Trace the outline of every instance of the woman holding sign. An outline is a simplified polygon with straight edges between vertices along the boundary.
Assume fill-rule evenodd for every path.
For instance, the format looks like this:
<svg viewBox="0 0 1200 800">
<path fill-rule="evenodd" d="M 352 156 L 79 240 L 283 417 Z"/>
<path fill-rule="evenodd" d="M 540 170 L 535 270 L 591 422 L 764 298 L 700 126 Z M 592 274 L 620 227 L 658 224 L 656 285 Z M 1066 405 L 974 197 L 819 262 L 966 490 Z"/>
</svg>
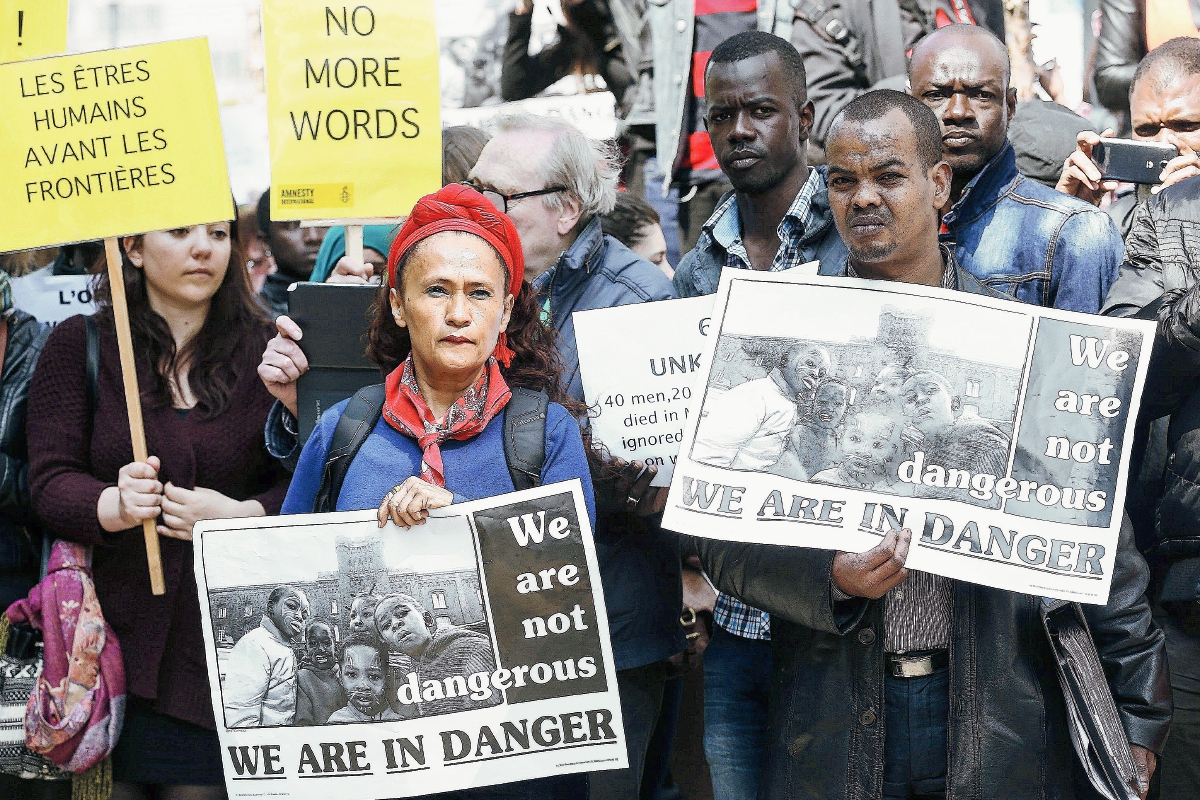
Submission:
<svg viewBox="0 0 1200 800">
<path fill-rule="evenodd" d="M 389 518 L 401 527 L 423 524 L 431 509 L 515 491 L 516 485 L 503 445 L 507 410 L 517 405 L 515 394 L 543 393 L 552 401 L 562 400 L 560 372 L 552 331 L 542 324 L 531 286 L 525 281 L 522 249 L 513 223 L 473 189 L 454 184 L 420 200 L 398 234 L 389 254 L 387 276 L 370 330 L 369 354 L 388 375 L 375 425 L 354 456 L 338 492 L 322 486 L 327 457 L 338 423 L 349 401 L 334 406 L 324 414 L 303 449 L 282 512 L 307 513 L 324 503 L 333 510 L 377 509 L 381 527 Z M 577 478 L 582 482 L 590 516 L 594 517 L 594 503 L 587 457 L 577 421 L 559 401 L 545 405 L 544 458 L 539 479 L 545 484 Z M 566 776 L 456 793 L 454 797 L 573 798 L 586 796 L 584 776 Z M 280 399 L 295 412 L 294 384 L 277 383 Z M 269 373 L 284 354 L 267 350 L 260 373 Z"/>
<path fill-rule="evenodd" d="M 287 488 L 286 474 L 264 449 L 263 426 L 272 401 L 254 369 L 269 335 L 269 324 L 255 303 L 231 223 L 223 222 L 123 238 L 122 265 L 150 458 L 134 462 L 107 274 L 98 277 L 96 326 L 80 315 L 62 322 L 50 336 L 34 375 L 29 402 L 30 483 L 35 512 L 49 535 L 93 546 L 94 582 L 104 615 L 118 635 L 123 652 L 130 699 L 121 736 L 113 756 L 115 798 L 163 798 L 195 800 L 224 797 L 224 781 L 208 683 L 193 565 L 192 527 L 198 520 L 276 514 Z M 141 523 L 157 518 L 166 594 L 152 595 Z"/>
</svg>

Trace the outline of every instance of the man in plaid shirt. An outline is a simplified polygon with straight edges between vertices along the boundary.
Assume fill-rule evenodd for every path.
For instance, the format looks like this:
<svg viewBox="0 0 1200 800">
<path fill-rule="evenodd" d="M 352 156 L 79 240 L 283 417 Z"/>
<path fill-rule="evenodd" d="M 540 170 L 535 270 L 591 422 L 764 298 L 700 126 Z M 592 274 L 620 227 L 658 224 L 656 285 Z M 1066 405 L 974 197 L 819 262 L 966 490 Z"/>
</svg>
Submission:
<svg viewBox="0 0 1200 800">
<path fill-rule="evenodd" d="M 723 198 L 701 232 L 696 247 L 684 256 L 673 280 L 680 297 L 715 293 L 722 268 L 781 271 L 816 260 L 840 263 L 847 255 L 831 216 L 824 173 L 807 165 L 807 144 L 814 117 L 813 104 L 807 99 L 805 70 L 800 55 L 787 40 L 753 30 L 733 36 L 713 49 L 704 82 L 708 105 L 705 119 L 715 158 L 735 189 Z M 705 653 L 705 749 L 717 800 L 752 800 L 756 796 L 762 756 L 766 749 L 767 693 L 772 664 L 769 615 L 720 592 L 713 612 L 717 628 Z"/>
</svg>

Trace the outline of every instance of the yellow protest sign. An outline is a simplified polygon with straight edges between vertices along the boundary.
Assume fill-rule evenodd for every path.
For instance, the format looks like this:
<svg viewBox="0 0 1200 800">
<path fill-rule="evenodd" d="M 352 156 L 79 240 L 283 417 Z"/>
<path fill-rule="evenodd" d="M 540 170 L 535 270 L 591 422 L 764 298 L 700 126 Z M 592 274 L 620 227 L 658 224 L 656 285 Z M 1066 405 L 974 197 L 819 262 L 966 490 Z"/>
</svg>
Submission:
<svg viewBox="0 0 1200 800">
<path fill-rule="evenodd" d="M 159 230 L 232 219 L 233 209 L 207 39 L 192 39 L 0 65 L 0 208 L 5 208 L 5 224 L 0 227 L 0 252 Z"/>
<path fill-rule="evenodd" d="M 68 0 L 0 0 L 0 62 L 16 61 L 60 53 L 66 50 Z"/>
<path fill-rule="evenodd" d="M 440 89 L 438 79 L 438 43 L 434 21 L 434 0 L 368 0 L 369 5 L 333 5 L 327 0 L 262 0 L 272 181 L 271 217 L 280 220 L 391 218 L 408 214 L 417 199 L 440 188 L 441 172 Z"/>
</svg>

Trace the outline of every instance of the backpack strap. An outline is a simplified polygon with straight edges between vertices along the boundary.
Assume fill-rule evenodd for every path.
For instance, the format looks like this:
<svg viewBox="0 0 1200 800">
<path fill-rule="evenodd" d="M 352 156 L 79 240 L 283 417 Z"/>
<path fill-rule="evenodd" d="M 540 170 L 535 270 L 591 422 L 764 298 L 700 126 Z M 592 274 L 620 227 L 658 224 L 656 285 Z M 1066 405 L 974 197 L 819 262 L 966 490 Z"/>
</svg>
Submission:
<svg viewBox="0 0 1200 800">
<path fill-rule="evenodd" d="M 549 398 L 544 392 L 536 392 L 518 387 L 512 390 L 512 396 L 505 409 L 503 444 L 505 457 L 514 486 L 518 491 L 540 486 L 542 482 L 541 472 L 545 459 L 545 432 Z"/>
<path fill-rule="evenodd" d="M 376 384 L 361 389 L 348 403 L 337 423 L 326 459 L 321 485 L 314 501 L 313 513 L 334 511 L 349 466 L 380 418 L 385 401 L 385 384 Z M 515 488 L 520 490 L 541 486 L 541 472 L 545 457 L 545 429 L 549 400 L 544 392 L 535 392 L 517 387 L 505 409 L 503 442 L 506 460 Z"/>
<path fill-rule="evenodd" d="M 385 385 L 381 383 L 361 388 L 350 400 L 339 419 L 331 440 L 324 467 L 321 484 L 314 501 L 313 513 L 334 512 L 346 474 L 353 459 L 380 418 L 385 401 Z"/>
<path fill-rule="evenodd" d="M 100 338 L 97 320 L 92 316 L 88 314 L 85 318 L 86 342 L 86 375 L 85 390 L 89 411 L 94 414 L 96 408 L 98 397 L 99 365 L 100 357 Z"/>
</svg>

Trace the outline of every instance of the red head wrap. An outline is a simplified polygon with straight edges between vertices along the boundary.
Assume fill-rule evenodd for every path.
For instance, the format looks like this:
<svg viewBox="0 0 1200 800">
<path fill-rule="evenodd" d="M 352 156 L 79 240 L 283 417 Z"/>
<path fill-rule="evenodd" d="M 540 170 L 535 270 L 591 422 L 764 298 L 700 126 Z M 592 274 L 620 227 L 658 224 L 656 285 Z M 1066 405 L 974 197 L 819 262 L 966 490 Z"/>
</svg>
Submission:
<svg viewBox="0 0 1200 800">
<path fill-rule="evenodd" d="M 499 211 L 476 190 L 460 184 L 451 184 L 418 201 L 394 240 L 388 258 L 389 287 L 397 288 L 397 267 L 406 255 L 421 241 L 437 233 L 445 231 L 461 231 L 479 236 L 496 249 L 509 277 L 508 292 L 514 296 L 518 295 L 524 278 L 523 252 L 516 228 L 508 217 Z M 514 354 L 508 347 L 506 332 L 501 332 L 493 355 L 503 364 L 508 367 Z"/>
</svg>

